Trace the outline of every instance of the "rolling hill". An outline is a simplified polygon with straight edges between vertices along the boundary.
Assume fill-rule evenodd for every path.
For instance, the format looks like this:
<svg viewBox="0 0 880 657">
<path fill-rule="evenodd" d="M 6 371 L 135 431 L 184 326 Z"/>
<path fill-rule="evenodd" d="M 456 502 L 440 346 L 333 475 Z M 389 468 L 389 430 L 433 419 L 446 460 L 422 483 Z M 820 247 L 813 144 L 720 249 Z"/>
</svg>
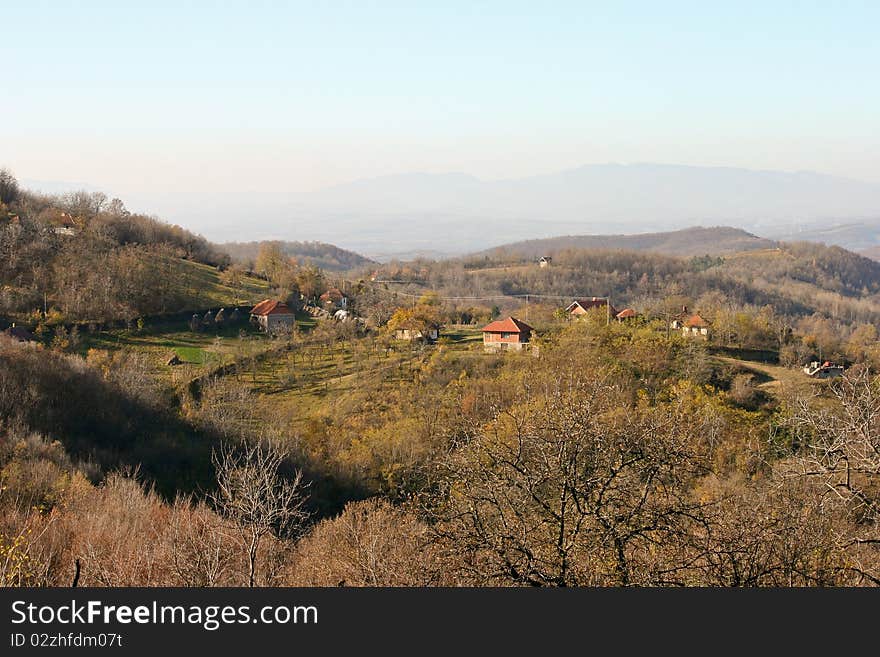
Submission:
<svg viewBox="0 0 880 657">
<path fill-rule="evenodd" d="M 314 241 L 284 241 L 279 243 L 281 250 L 284 254 L 294 258 L 301 264 L 313 265 L 329 271 L 346 271 L 372 264 L 376 262 L 357 253 L 326 243 Z M 257 257 L 261 242 L 253 241 L 244 243 L 232 242 L 219 245 L 219 248 L 225 251 L 236 261 L 243 264 L 253 265 Z"/>
<path fill-rule="evenodd" d="M 638 163 L 634 164 L 594 164 L 548 174 L 511 179 L 485 180 L 464 174 L 405 174 L 358 181 L 289 199 L 288 215 L 299 231 L 316 232 L 317 239 L 332 229 L 334 242 L 382 260 L 390 253 L 430 249 L 451 254 L 473 252 L 501 243 L 562 235 L 605 233 L 610 225 L 623 233 L 658 232 L 705 225 L 733 225 L 758 234 L 767 234 L 780 226 L 809 226 L 870 221 L 880 215 L 880 185 L 804 171 L 792 172 Z"/>
<path fill-rule="evenodd" d="M 636 164 L 594 164 L 543 175 L 495 180 L 482 179 L 463 173 L 405 173 L 357 181 L 307 193 L 266 192 L 257 195 L 232 191 L 209 196 L 151 193 L 136 204 L 205 234 L 214 241 L 285 239 L 295 237 L 331 243 L 381 261 L 394 257 L 404 259 L 427 250 L 447 257 L 486 249 L 498 244 L 561 235 L 605 234 L 612 231 L 623 233 L 658 232 L 702 225 L 731 225 L 776 239 L 802 239 L 786 233 L 812 227 L 877 221 L 880 216 L 880 185 L 810 172 L 795 172 L 642 163 Z M 260 216 L 260 222 L 243 222 L 246 216 Z"/>
<path fill-rule="evenodd" d="M 778 242 L 756 236 L 742 229 L 721 226 L 708 228 L 696 227 L 667 232 L 624 235 L 572 235 L 522 241 L 504 245 L 476 254 L 481 255 L 505 252 L 512 255 L 529 258 L 537 258 L 544 255 L 551 255 L 568 249 L 592 249 L 642 251 L 674 256 L 721 255 L 744 251 L 775 248 Z"/>
</svg>

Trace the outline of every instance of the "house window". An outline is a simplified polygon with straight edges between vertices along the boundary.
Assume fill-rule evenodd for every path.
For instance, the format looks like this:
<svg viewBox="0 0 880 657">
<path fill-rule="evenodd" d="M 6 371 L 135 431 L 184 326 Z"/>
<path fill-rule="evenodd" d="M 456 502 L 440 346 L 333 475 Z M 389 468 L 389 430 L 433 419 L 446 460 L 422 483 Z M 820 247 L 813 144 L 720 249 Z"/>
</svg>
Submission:
<svg viewBox="0 0 880 657">
<path fill-rule="evenodd" d="M 501 338 L 504 339 L 508 339 L 513 335 L 515 335 L 511 332 L 502 332 L 501 334 Z"/>
</svg>

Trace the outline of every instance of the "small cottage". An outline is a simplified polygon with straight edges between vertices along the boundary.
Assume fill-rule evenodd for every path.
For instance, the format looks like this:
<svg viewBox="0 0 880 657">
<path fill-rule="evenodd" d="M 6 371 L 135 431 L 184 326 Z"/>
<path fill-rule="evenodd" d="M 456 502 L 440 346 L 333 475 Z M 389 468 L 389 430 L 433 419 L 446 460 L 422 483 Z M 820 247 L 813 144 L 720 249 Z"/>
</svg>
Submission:
<svg viewBox="0 0 880 657">
<path fill-rule="evenodd" d="M 394 331 L 395 338 L 399 340 L 405 340 L 409 341 L 420 340 L 431 343 L 436 342 L 439 338 L 440 326 L 434 325 L 424 328 L 414 324 L 410 326 L 398 326 Z"/>
<path fill-rule="evenodd" d="M 295 313 L 282 301 L 266 299 L 255 306 L 251 311 L 251 321 L 258 325 L 263 332 L 270 333 L 276 333 L 288 330 L 295 324 Z"/>
<path fill-rule="evenodd" d="M 329 289 L 319 296 L 322 307 L 328 310 L 337 307 L 343 309 L 347 308 L 347 298 L 339 289 L 334 287 Z"/>
<path fill-rule="evenodd" d="M 545 268 L 549 267 L 552 261 L 552 257 L 546 256 L 542 256 L 538 261 L 539 265 L 541 268 Z"/>
<path fill-rule="evenodd" d="M 692 315 L 689 312 L 688 308 L 686 305 L 682 307 L 681 311 L 672 318 L 670 322 L 670 328 L 674 330 L 679 330 L 683 328 L 684 322 Z"/>
<path fill-rule="evenodd" d="M 681 323 L 682 334 L 686 337 L 697 337 L 703 339 L 708 339 L 711 323 L 699 314 L 693 314 Z"/>
<path fill-rule="evenodd" d="M 520 320 L 513 317 L 507 317 L 506 319 L 494 321 L 482 328 L 484 349 L 489 350 L 520 350 L 529 344 L 533 328 Z"/>
<path fill-rule="evenodd" d="M 616 313 L 615 317 L 618 322 L 622 322 L 634 319 L 639 315 L 634 309 L 630 308 L 626 308 L 618 313 Z"/>
<path fill-rule="evenodd" d="M 567 306 L 565 310 L 571 318 L 580 318 L 592 310 L 598 308 L 605 310 L 610 310 L 610 316 L 616 316 L 618 312 L 609 302 L 607 298 L 597 297 L 593 297 L 588 299 L 577 299 Z"/>
</svg>

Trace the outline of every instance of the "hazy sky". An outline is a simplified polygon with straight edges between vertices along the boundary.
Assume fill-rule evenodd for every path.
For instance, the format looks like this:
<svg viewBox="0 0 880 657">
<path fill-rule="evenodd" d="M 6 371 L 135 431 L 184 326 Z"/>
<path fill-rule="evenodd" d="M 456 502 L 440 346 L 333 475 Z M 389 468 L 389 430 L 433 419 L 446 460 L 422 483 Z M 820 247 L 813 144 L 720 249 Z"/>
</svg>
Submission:
<svg viewBox="0 0 880 657">
<path fill-rule="evenodd" d="M 0 162 L 22 178 L 87 182 L 120 194 L 147 191 L 308 190 L 357 178 L 412 171 L 462 171 L 489 179 L 550 172 L 587 163 L 644 161 L 794 170 L 807 169 L 880 182 L 880 2 L 770 2 L 535 2 L 256 2 L 117 2 L 0 0 L 0 56 L 3 92 L 0 101 Z"/>
</svg>

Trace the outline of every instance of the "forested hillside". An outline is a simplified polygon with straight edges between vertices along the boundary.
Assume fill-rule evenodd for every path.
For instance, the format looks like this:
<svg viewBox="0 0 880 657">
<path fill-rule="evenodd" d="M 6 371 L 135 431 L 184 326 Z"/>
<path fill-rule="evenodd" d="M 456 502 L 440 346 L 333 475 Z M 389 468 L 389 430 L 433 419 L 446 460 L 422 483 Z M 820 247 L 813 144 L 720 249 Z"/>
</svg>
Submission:
<svg viewBox="0 0 880 657">
<path fill-rule="evenodd" d="M 273 242 L 284 255 L 293 258 L 299 263 L 305 265 L 316 266 L 328 271 L 346 271 L 374 264 L 373 261 L 358 254 L 326 243 L 313 241 L 299 242 L 280 241 Z M 218 245 L 236 262 L 254 271 L 262 242 L 231 242 Z"/>
<path fill-rule="evenodd" d="M 518 258 L 533 259 L 573 249 L 591 249 L 641 251 L 683 257 L 697 256 L 706 254 L 715 255 L 776 247 L 776 242 L 756 236 L 741 229 L 728 227 L 693 227 L 669 232 L 620 235 L 574 235 L 528 240 L 503 245 L 481 252 L 478 256 L 486 256 L 492 259 L 513 257 Z"/>
<path fill-rule="evenodd" d="M 556 253 L 549 267 L 542 268 L 534 260 L 503 253 L 436 262 L 394 263 L 383 266 L 378 273 L 381 279 L 399 281 L 394 290 L 417 293 L 428 289 L 445 296 L 474 297 L 492 306 L 492 297 L 507 295 L 532 295 L 536 301 L 543 295 L 560 299 L 584 296 L 610 296 L 617 307 L 632 306 L 647 312 L 660 312 L 673 297 L 710 313 L 723 308 L 772 306 L 776 313 L 793 317 L 816 315 L 849 323 L 877 321 L 880 315 L 880 263 L 840 248 L 808 243 L 794 243 L 722 256 L 675 257 L 643 252 L 615 250 L 569 249 Z"/>
<path fill-rule="evenodd" d="M 101 193 L 78 192 L 59 196 L 36 195 L 20 188 L 11 173 L 2 171 L 0 189 L 0 315 L 34 324 L 38 318 L 67 322 L 129 320 L 144 316 L 256 301 L 268 289 L 266 283 L 240 272 L 221 272 L 230 266 L 230 257 L 202 237 L 147 216 L 130 213 L 119 199 L 109 199 Z"/>
<path fill-rule="evenodd" d="M 47 198 L 26 193 L 8 175 L 0 177 L 2 326 L 16 321 L 33 330 L 0 332 L 0 586 L 252 586 L 283 585 L 360 586 L 880 586 L 880 264 L 836 247 L 796 243 L 728 254 L 678 257 L 640 251 L 571 248 L 557 252 L 547 268 L 526 257 L 500 252 L 456 260 L 393 263 L 341 275 L 298 261 L 273 242 L 260 244 L 251 272 L 231 264 L 206 241 L 94 195 Z M 269 333 L 242 312 L 221 312 L 258 296 L 289 302 L 282 320 Z M 495 350 L 480 327 L 510 314 L 528 329 L 520 350 Z M 601 305 L 576 318 L 564 310 L 574 298 L 604 296 L 632 312 L 619 321 Z M 803 367 L 826 360 L 834 378 L 811 377 Z"/>
</svg>

